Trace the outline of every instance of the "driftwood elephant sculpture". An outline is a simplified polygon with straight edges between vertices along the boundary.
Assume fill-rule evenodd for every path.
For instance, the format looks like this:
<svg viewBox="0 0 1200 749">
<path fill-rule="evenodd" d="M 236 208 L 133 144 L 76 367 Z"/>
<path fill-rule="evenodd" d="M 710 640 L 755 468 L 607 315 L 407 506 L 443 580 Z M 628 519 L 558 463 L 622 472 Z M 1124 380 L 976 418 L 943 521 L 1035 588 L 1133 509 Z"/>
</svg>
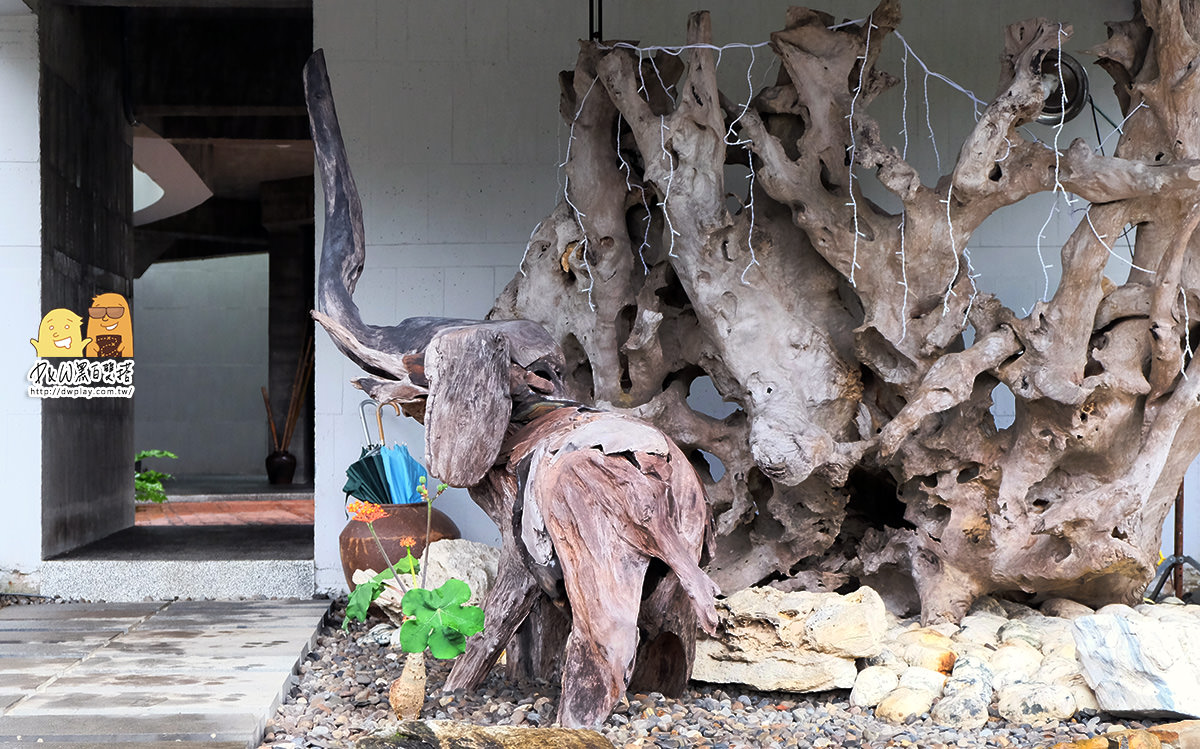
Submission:
<svg viewBox="0 0 1200 749">
<path fill-rule="evenodd" d="M 557 342 L 539 325 L 525 320 L 483 321 L 414 317 L 388 327 L 365 324 L 352 297 L 365 258 L 361 206 L 342 140 L 322 53 L 318 50 L 305 68 L 305 89 L 325 201 L 325 225 L 318 283 L 319 310 L 312 313 L 342 352 L 371 375 L 353 382 L 380 403 L 393 403 L 426 426 L 426 456 L 431 473 L 454 486 L 464 487 L 501 530 L 502 545 L 498 578 L 485 602 L 486 630 L 469 641 L 446 683 L 447 691 L 478 685 L 506 647 L 510 673 L 546 676 L 545 669 L 556 662 L 563 676 L 558 721 L 570 727 L 603 722 L 629 683 L 667 693 L 681 692 L 690 674 L 697 625 L 714 632 L 716 586 L 700 568 L 709 534 L 709 516 L 702 486 L 682 451 L 658 429 L 630 416 L 597 410 L 574 401 L 563 385 L 564 356 Z"/>
</svg>

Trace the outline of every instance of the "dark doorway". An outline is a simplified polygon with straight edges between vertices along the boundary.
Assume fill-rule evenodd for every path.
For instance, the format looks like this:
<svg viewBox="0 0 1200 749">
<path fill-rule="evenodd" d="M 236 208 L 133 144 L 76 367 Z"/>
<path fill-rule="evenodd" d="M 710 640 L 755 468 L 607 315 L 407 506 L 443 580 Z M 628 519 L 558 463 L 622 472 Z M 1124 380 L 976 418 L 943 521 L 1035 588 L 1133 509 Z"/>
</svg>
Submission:
<svg viewBox="0 0 1200 749">
<path fill-rule="evenodd" d="M 252 503 L 312 499 L 313 386 L 297 379 L 313 329 L 308 313 L 313 295 L 313 161 L 300 74 L 312 46 L 312 3 L 299 0 L 160 0 L 43 0 L 37 8 L 42 62 L 43 202 L 44 224 L 43 302 L 51 306 L 85 307 L 93 294 L 114 290 L 130 299 L 134 323 L 136 392 L 131 402 L 53 403 L 43 413 L 43 555 L 49 559 L 134 526 L 132 463 L 137 449 L 168 449 L 180 455 L 178 463 L 154 466 L 181 475 L 177 488 L 167 482 L 167 494 L 185 501 L 200 489 L 209 500 Z M 138 155 L 142 138 L 165 144 L 208 192 L 195 205 L 138 220 L 131 198 L 133 164 L 151 174 L 155 155 Z M 264 460 L 274 448 L 261 392 L 265 385 L 280 438 L 292 410 L 290 450 L 298 459 L 293 484 L 286 489 L 268 487 Z M 206 304 L 214 267 L 242 286 L 227 291 L 246 305 Z M 155 372 L 154 361 L 164 362 L 181 339 L 197 359 Z M 247 341 L 247 328 L 262 345 L 256 358 L 224 350 L 228 340 Z M 187 315 L 157 314 L 151 301 L 170 307 L 171 299 L 190 299 Z M 154 419 L 173 424 L 181 442 L 160 445 Z M 154 175 L 170 203 L 174 186 L 169 173 Z M 186 270 L 162 275 L 153 289 L 146 272 L 167 267 Z"/>
</svg>

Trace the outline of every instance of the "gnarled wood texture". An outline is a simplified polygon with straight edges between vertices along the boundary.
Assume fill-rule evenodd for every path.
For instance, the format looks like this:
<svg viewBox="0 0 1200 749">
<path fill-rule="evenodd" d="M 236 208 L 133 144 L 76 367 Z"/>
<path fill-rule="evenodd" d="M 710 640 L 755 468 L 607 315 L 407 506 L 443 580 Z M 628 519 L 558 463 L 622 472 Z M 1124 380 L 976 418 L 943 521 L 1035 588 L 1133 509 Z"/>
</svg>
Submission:
<svg viewBox="0 0 1200 749">
<path fill-rule="evenodd" d="M 316 52 L 305 68 L 305 88 L 327 208 L 318 286 L 321 311 L 312 313 L 344 354 L 375 376 L 354 381 L 379 402 L 395 404 L 426 425 L 426 456 L 432 473 L 453 485 L 464 487 L 501 530 L 502 542 L 497 579 L 485 602 L 486 629 L 470 640 L 447 680 L 446 690 L 476 686 L 516 635 L 515 663 L 543 667 L 562 643 L 562 613 L 569 615 L 570 627 L 559 663 L 563 685 L 557 720 L 570 727 L 600 724 L 607 717 L 634 675 L 648 688 L 679 694 L 690 673 L 697 625 L 715 632 L 715 585 L 699 566 L 709 537 L 709 514 L 702 484 L 685 454 L 657 428 L 632 416 L 598 411 L 568 400 L 563 378 L 565 359 L 558 345 L 539 324 L 521 320 L 481 321 L 415 317 L 388 328 L 364 324 L 352 296 L 365 256 L 361 209 L 339 129 L 322 52 Z"/>
<path fill-rule="evenodd" d="M 1069 596 L 1094 604 L 1137 600 L 1156 563 L 1161 525 L 1187 466 L 1200 450 L 1199 372 L 1187 344 L 1197 338 L 1199 266 L 1192 251 L 1200 207 L 1200 113 L 1197 24 L 1190 2 L 1143 0 L 1133 20 L 1111 24 L 1111 39 L 1093 51 L 1113 77 L 1127 121 L 1114 156 L 1103 156 L 1079 140 L 1058 152 L 1017 129 L 1039 115 L 1048 89 L 1042 66 L 1068 41 L 1072 27 L 1040 17 L 1012 25 L 1004 35 L 999 90 L 963 143 L 951 172 L 924 179 L 883 138 L 869 106 L 896 79 L 876 67 L 880 50 L 900 22 L 899 0 L 882 0 L 866 22 L 838 24 L 826 13 L 794 7 L 770 43 L 782 66 L 778 82 L 759 92 L 745 112 L 718 91 L 708 14 L 692 14 L 681 57 L 643 58 L 626 46 L 583 42 L 575 70 L 561 75 L 564 118 L 573 126 L 565 199 L 532 235 L 523 265 L 490 314 L 540 321 L 567 353 L 565 380 L 596 401 L 652 419 L 698 465 L 708 452 L 726 468 L 720 480 L 705 478 L 718 533 L 710 573 L 726 592 L 755 583 L 833 588 L 853 582 L 912 580 L 924 621 L 958 619 L 980 593 L 999 592 Z M 963 253 L 974 230 L 999 208 L 1060 187 L 1091 203 L 1061 250 L 1062 279 L 1052 297 L 1022 316 L 975 288 Z M 685 401 L 692 381 L 705 374 L 737 411 L 721 420 L 696 412 Z M 1133 272 L 1119 287 L 1102 276 L 1112 243 L 1129 225 L 1137 228 Z M 756 177 L 740 211 L 728 208 L 725 168 L 748 164 Z M 1002 383 L 1016 396 L 1016 423 L 999 431 L 990 413 L 992 389 Z M 896 198 L 903 212 L 892 215 L 864 197 L 860 182 L 873 178 Z"/>
</svg>

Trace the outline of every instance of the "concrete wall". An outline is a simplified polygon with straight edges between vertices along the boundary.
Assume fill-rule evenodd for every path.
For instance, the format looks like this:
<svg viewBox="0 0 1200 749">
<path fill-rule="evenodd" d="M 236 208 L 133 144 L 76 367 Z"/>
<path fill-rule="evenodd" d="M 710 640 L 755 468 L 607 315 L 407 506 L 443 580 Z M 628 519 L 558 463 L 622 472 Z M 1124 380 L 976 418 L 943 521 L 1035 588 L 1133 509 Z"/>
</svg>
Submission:
<svg viewBox="0 0 1200 749">
<path fill-rule="evenodd" d="M 589 34 L 585 4 L 511 0 L 477 3 L 466 0 L 314 0 L 314 45 L 325 49 L 341 123 L 363 203 L 368 255 L 356 296 L 366 320 L 384 325 L 412 315 L 482 316 L 518 266 L 529 232 L 556 204 L 561 186 L 557 168 L 569 136 L 558 115 L 558 72 L 573 66 L 578 39 Z M 1073 54 L 1105 39 L 1103 20 L 1129 18 L 1130 0 L 1013 0 L 1003 3 L 963 3 L 952 0 L 907 1 L 901 32 L 924 63 L 988 100 L 996 87 L 1004 25 L 1023 18 L 1053 15 L 1075 24 L 1075 35 L 1063 48 Z M 316 383 L 317 587 L 335 589 L 342 585 L 335 538 L 343 523 L 343 468 L 357 457 L 362 438 L 356 407 L 362 396 L 347 381 L 361 374 L 318 332 Z M 1019 312 L 1044 294 L 1035 243 L 1053 201 L 1038 195 L 995 216 L 975 236 L 970 245 L 982 290 L 994 291 Z M 643 45 L 683 43 L 690 2 L 660 0 L 651 6 L 635 0 L 605 2 L 604 37 L 640 40 Z M 902 111 L 907 111 L 910 160 L 933 182 L 938 171 L 925 120 L 924 77 L 917 59 L 910 57 L 907 110 L 899 87 L 880 98 L 870 109 L 890 135 L 900 132 Z M 761 42 L 783 25 L 787 0 L 718 4 L 712 15 L 716 43 Z M 972 104 L 962 94 L 930 80 L 930 118 L 944 172 L 974 121 Z M 469 537 L 494 542 L 496 531 L 462 492 L 455 492 L 439 501 Z M 1044 245 L 1051 293 L 1057 280 L 1057 251 L 1074 221 L 1065 209 L 1049 220 Z M 745 95 L 750 52 L 725 52 L 720 71 L 724 91 L 735 97 Z M 1106 74 L 1089 64 L 1097 103 L 1110 117 L 1118 114 Z M 388 435 L 418 452 L 424 441 L 419 424 L 394 420 Z M 751 73 L 754 89 L 771 79 L 773 55 L 759 49 Z M 875 6 L 872 0 L 831 3 L 840 18 L 864 17 Z M 1096 142 L 1088 113 L 1066 126 L 1059 142 L 1080 136 Z M 893 42 L 884 66 L 898 76 L 904 63 Z M 999 420 L 1012 419 L 1012 404 L 998 394 Z M 1199 522 L 1187 532 L 1193 555 L 1200 546 Z M 1034 125 L 1036 137 L 1053 140 L 1053 130 Z M 1109 268 L 1117 281 L 1125 277 L 1119 261 Z M 888 135 L 898 148 L 903 137 Z"/>
<path fill-rule="evenodd" d="M 263 461 L 272 448 L 260 388 L 268 383 L 268 255 L 263 253 L 214 259 L 153 264 L 136 282 L 137 292 L 133 309 L 137 358 L 134 431 L 136 449 L 166 449 L 179 455 L 177 460 L 164 462 L 159 468 L 177 474 L 245 474 L 265 477 Z"/>
<path fill-rule="evenodd" d="M 122 94 L 122 17 L 119 9 L 74 7 L 43 3 L 37 20 L 42 57 L 40 86 L 42 227 L 41 310 L 64 307 L 82 314 L 96 294 L 116 291 L 132 301 L 132 142 Z M 133 404 L 126 398 L 56 398 L 42 403 L 42 551 L 45 558 L 107 535 L 133 524 Z"/>
<path fill-rule="evenodd" d="M 4 535 L 0 545 L 0 578 L 9 570 L 32 572 L 41 560 L 41 400 L 27 397 L 25 375 L 37 357 L 28 339 L 35 338 L 42 315 L 40 287 L 41 245 L 38 97 L 37 18 L 30 13 L 0 16 L 0 101 L 4 102 L 5 115 L 0 118 L 0 210 L 0 298 L 4 298 L 9 319 L 0 329 L 0 420 L 0 454 L 5 476 L 3 497 Z"/>
</svg>

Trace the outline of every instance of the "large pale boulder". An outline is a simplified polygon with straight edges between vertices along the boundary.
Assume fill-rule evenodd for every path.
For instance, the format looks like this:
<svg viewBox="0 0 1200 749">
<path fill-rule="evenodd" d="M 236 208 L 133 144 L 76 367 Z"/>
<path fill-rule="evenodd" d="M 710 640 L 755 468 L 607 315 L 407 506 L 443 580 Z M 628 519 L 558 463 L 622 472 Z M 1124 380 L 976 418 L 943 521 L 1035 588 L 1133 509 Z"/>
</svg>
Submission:
<svg viewBox="0 0 1200 749">
<path fill-rule="evenodd" d="M 1076 650 L 1085 678 L 1095 694 L 1100 708 L 1113 714 L 1153 717 L 1180 716 L 1200 718 L 1200 622 L 1200 618 L 1174 616 L 1153 619 L 1128 607 L 1111 605 L 1090 616 L 1079 617 L 1073 621 Z"/>
<path fill-rule="evenodd" d="M 692 678 L 701 682 L 742 684 L 761 690 L 803 692 L 853 688 L 858 672 L 854 660 L 880 654 L 887 625 L 884 603 L 875 591 L 865 587 L 846 595 L 832 593 L 786 592 L 767 587 L 742 589 L 718 605 L 719 623 L 718 638 L 698 637 Z"/>
<path fill-rule="evenodd" d="M 498 569 L 499 549 L 489 545 L 464 539 L 442 539 L 430 543 L 425 564 L 428 575 L 425 587 L 435 589 L 451 578 L 460 579 L 469 585 L 472 593 L 469 604 L 480 605 L 494 582 Z"/>
<path fill-rule="evenodd" d="M 417 573 L 417 585 L 425 574 L 425 587 L 432 590 L 438 588 L 451 578 L 456 578 L 468 584 L 471 594 L 468 604 L 481 606 L 497 575 L 499 550 L 486 544 L 462 539 L 444 539 L 431 542 L 423 559 L 424 569 Z M 407 576 L 402 587 L 389 579 L 374 604 L 398 627 L 405 621 L 401 606 L 404 593 L 411 586 Z M 355 570 L 352 580 L 356 585 L 371 580 L 376 574 L 375 569 Z M 398 643 L 398 632 L 395 639 Z"/>
</svg>

